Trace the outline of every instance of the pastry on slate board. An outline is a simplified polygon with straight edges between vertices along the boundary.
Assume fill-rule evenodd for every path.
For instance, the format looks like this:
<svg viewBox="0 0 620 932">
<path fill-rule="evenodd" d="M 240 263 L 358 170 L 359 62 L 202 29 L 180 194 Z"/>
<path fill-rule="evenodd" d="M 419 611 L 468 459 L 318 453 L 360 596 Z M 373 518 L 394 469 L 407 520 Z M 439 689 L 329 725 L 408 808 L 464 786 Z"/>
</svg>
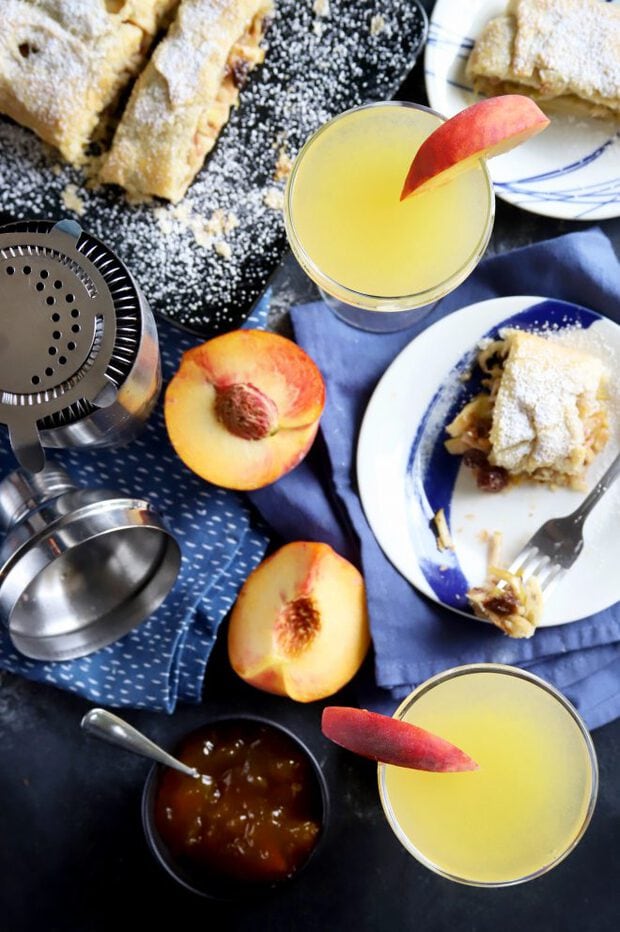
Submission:
<svg viewBox="0 0 620 932">
<path fill-rule="evenodd" d="M 100 181 L 122 185 L 131 195 L 156 195 L 175 202 L 181 199 L 212 148 L 223 125 L 227 122 L 231 108 L 237 103 L 239 91 L 249 71 L 264 59 L 264 51 L 260 46 L 265 20 L 272 11 L 272 0 L 183 0 L 174 23 L 156 50 L 136 84 L 100 173 Z"/>
<path fill-rule="evenodd" d="M 177 5 L 177 0 L 30 0 L 3 0 L 0 12 L 0 111 L 32 130 L 46 142 L 58 148 L 67 161 L 78 165 L 85 158 L 85 149 L 104 111 L 116 102 L 121 91 L 143 66 L 149 48 L 157 32 Z"/>
</svg>

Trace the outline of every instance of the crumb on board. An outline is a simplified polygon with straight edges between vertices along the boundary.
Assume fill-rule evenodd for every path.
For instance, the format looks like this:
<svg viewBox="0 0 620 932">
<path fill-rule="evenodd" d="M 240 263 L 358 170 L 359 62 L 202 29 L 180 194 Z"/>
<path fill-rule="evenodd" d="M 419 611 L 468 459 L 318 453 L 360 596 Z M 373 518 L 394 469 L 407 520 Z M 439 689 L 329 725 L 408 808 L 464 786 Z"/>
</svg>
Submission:
<svg viewBox="0 0 620 932">
<path fill-rule="evenodd" d="M 197 244 L 206 249 L 212 248 L 221 257 L 228 260 L 232 257 L 232 248 L 225 238 L 230 233 L 239 225 L 239 220 L 233 212 L 219 208 L 206 218 L 194 212 L 190 204 L 185 202 L 172 206 L 155 208 L 154 212 L 161 231 L 166 235 L 170 235 L 178 227 L 191 231 Z"/>
<path fill-rule="evenodd" d="M 291 172 L 293 165 L 293 160 L 283 144 L 279 149 L 275 167 L 274 178 L 277 181 L 281 181 L 287 179 Z"/>
<path fill-rule="evenodd" d="M 84 199 L 78 195 L 78 188 L 76 184 L 68 183 L 62 191 L 62 201 L 65 208 L 75 213 L 79 216 L 83 215 L 85 211 L 85 206 Z"/>
<path fill-rule="evenodd" d="M 266 206 L 273 210 L 282 210 L 284 205 L 284 193 L 280 188 L 272 187 L 266 190 L 266 192 L 263 199 Z"/>
<path fill-rule="evenodd" d="M 372 16 L 370 23 L 370 32 L 371 36 L 375 36 L 382 32 L 385 28 L 385 19 L 379 14 L 377 14 Z"/>
<path fill-rule="evenodd" d="M 330 14 L 330 7 L 329 0 L 314 0 L 313 6 L 313 10 L 316 15 L 322 17 L 328 17 Z"/>
<path fill-rule="evenodd" d="M 226 235 L 239 226 L 239 221 L 236 215 L 232 212 L 218 208 L 212 214 L 210 218 L 205 221 L 205 228 L 211 235 L 216 236 Z"/>
<path fill-rule="evenodd" d="M 216 253 L 226 260 L 230 260 L 232 256 L 232 250 L 230 246 L 227 242 L 222 240 L 218 240 L 215 244 L 215 249 Z"/>
</svg>

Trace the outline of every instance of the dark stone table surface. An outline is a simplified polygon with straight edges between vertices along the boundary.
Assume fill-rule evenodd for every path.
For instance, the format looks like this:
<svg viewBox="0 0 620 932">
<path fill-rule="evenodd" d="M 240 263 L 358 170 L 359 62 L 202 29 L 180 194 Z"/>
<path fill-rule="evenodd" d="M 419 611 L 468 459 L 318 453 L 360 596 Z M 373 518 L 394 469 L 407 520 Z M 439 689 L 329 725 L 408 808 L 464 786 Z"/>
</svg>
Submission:
<svg viewBox="0 0 620 932">
<path fill-rule="evenodd" d="M 304 706 L 248 688 L 229 670 L 222 636 L 209 663 L 203 705 L 180 707 L 174 715 L 128 711 L 127 718 L 155 739 L 169 745 L 214 711 L 249 711 L 271 717 L 290 727 L 307 741 L 323 765 L 331 790 L 333 816 L 324 850 L 301 877 L 273 898 L 247 904 L 217 905 L 184 892 L 169 879 L 148 853 L 140 825 L 140 794 L 149 763 L 82 735 L 78 723 L 90 704 L 74 696 L 6 674 L 0 677 L 0 931 L 5 932 L 110 932 L 114 930 L 266 930 L 305 932 L 410 930 L 476 932 L 548 932 L 616 932 L 620 925 L 620 720 L 593 732 L 600 763 L 600 795 L 592 824 L 576 851 L 553 872 L 529 884 L 497 891 L 465 887 L 442 880 L 410 858 L 389 830 L 379 806 L 374 766 L 330 745 L 322 738 L 319 727 L 322 702 Z M 585 226 L 534 216 L 499 201 L 490 252 L 500 252 Z M 279 317 L 292 301 L 313 294 L 290 258 L 277 279 Z M 425 102 L 421 60 L 399 96 Z M 599 224 L 620 249 L 620 219 Z M 356 702 L 352 686 L 334 699 L 344 704 Z M 429 12 L 434 0 L 424 0 Z"/>
</svg>

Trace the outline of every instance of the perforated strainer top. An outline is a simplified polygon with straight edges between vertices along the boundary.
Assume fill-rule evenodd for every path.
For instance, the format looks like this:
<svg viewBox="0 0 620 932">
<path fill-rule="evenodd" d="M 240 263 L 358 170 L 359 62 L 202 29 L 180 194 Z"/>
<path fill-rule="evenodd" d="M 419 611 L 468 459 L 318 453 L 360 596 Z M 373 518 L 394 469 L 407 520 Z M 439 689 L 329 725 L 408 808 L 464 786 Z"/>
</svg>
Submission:
<svg viewBox="0 0 620 932">
<path fill-rule="evenodd" d="M 82 231 L 76 222 L 25 221 L 0 227 L 0 422 L 7 424 L 14 452 L 22 465 L 34 472 L 44 465 L 38 431 L 73 423 L 100 407 L 111 405 L 133 364 L 141 336 L 140 298 L 129 274 L 118 258 L 97 240 Z"/>
</svg>

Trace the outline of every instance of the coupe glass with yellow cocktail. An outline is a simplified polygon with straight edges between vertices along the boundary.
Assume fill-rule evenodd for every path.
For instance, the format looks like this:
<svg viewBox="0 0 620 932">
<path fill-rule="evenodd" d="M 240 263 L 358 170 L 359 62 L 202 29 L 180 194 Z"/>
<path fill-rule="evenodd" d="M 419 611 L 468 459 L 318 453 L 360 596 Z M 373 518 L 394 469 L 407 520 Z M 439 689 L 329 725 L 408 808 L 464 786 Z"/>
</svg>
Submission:
<svg viewBox="0 0 620 932">
<path fill-rule="evenodd" d="M 422 684 L 402 704 L 393 716 L 436 733 L 466 751 L 479 765 L 478 771 L 438 774 L 379 764 L 379 787 L 382 804 L 391 827 L 405 848 L 426 866 L 450 879 L 481 886 L 505 886 L 531 879 L 552 868 L 572 850 L 587 828 L 595 803 L 598 779 L 595 751 L 585 725 L 569 702 L 545 681 L 516 668 L 492 664 L 476 664 L 447 671 Z"/>
<path fill-rule="evenodd" d="M 291 249 L 306 272 L 319 287 L 331 308 L 349 323 L 367 330 L 397 330 L 419 317 L 419 311 L 455 288 L 474 268 L 488 244 L 494 217 L 494 192 L 485 162 L 480 159 L 448 182 L 400 201 L 400 193 L 413 157 L 424 140 L 444 121 L 440 115 L 420 105 L 401 102 L 384 102 L 347 111 L 323 126 L 303 147 L 294 164 L 285 197 L 285 223 Z"/>
</svg>

